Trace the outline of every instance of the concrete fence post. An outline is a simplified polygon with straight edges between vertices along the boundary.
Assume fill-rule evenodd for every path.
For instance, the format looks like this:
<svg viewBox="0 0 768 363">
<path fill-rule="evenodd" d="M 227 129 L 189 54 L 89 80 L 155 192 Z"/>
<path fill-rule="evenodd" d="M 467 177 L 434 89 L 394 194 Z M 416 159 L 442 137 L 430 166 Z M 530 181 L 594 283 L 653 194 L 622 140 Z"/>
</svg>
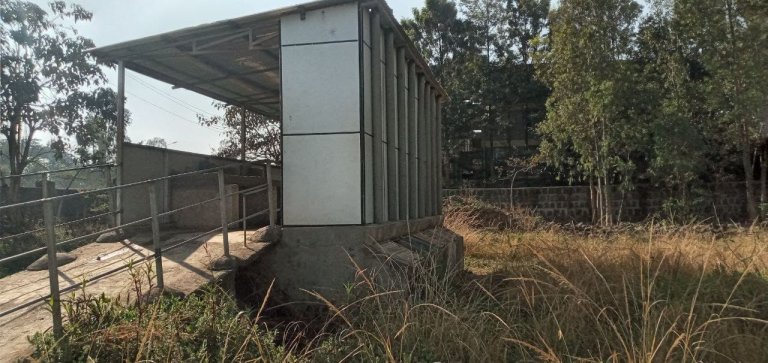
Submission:
<svg viewBox="0 0 768 363">
<path fill-rule="evenodd" d="M 160 240 L 160 230 L 158 214 L 156 183 L 152 183 L 148 185 L 148 189 L 150 208 L 151 218 L 152 236 L 154 251 L 154 256 L 156 268 L 156 280 L 158 289 L 164 289 L 163 269 L 162 262 L 162 248 Z"/>
<path fill-rule="evenodd" d="M 58 340 L 63 336 L 63 331 L 58 278 L 58 266 L 56 246 L 55 224 L 54 215 L 54 206 L 52 201 L 45 200 L 43 204 L 43 213 L 46 232 L 47 256 L 48 261 L 49 282 L 51 298 L 51 307 L 54 337 Z M 51 197 L 53 193 L 49 190 L 48 173 L 42 174 L 42 190 L 43 198 L 47 198 Z"/>
</svg>

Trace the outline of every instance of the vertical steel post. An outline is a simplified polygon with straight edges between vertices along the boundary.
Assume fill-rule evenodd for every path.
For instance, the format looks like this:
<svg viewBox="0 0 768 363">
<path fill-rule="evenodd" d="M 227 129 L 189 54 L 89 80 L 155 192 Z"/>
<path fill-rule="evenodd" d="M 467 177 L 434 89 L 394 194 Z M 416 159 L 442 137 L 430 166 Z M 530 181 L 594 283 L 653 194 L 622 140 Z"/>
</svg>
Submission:
<svg viewBox="0 0 768 363">
<path fill-rule="evenodd" d="M 384 101 L 384 73 L 383 64 L 384 60 L 383 53 L 384 42 L 379 11 L 372 11 L 371 16 L 371 45 L 372 49 L 371 66 L 372 80 L 371 78 L 372 119 L 373 131 L 372 129 L 373 143 L 372 162 L 373 166 L 374 212 L 374 223 L 382 223 L 388 220 L 388 214 L 386 191 L 387 184 L 385 159 L 386 153 L 384 141 L 386 137 L 385 131 L 386 111 Z"/>
<path fill-rule="evenodd" d="M 418 114 L 419 96 L 420 96 L 415 67 L 415 65 L 412 61 L 408 66 L 408 136 L 408 159 L 409 157 L 408 174 L 409 178 L 408 185 L 409 211 L 408 213 L 409 219 L 415 219 L 419 217 L 418 199 L 419 191 L 418 144 Z"/>
<path fill-rule="evenodd" d="M 57 340 L 61 338 L 63 334 L 62 317 L 61 313 L 57 258 L 54 213 L 53 201 L 45 200 L 43 204 L 43 211 L 46 234 L 49 280 L 51 299 L 51 304 L 54 336 Z M 51 191 L 49 190 L 48 173 L 42 174 L 42 191 L 44 200 L 51 197 Z"/>
<path fill-rule="evenodd" d="M 388 220 L 392 221 L 401 219 L 399 213 L 399 201 L 400 197 L 398 181 L 398 160 L 401 149 L 398 137 L 398 114 L 397 85 L 399 81 L 397 79 L 397 58 L 394 41 L 394 34 L 388 31 L 385 36 L 385 48 L 384 57 L 386 61 L 385 66 L 385 86 L 386 132 L 387 176 L 387 192 Z"/>
<path fill-rule="evenodd" d="M 118 186 L 122 186 L 124 179 L 124 153 L 123 149 L 125 138 L 124 100 L 125 88 L 125 69 L 123 61 L 118 61 L 118 68 L 117 120 L 116 131 L 116 147 L 117 183 Z M 115 213 L 116 226 L 122 225 L 122 189 L 116 190 L 116 215 Z"/>
<path fill-rule="evenodd" d="M 220 213 L 222 229 L 224 256 L 229 258 L 230 254 L 228 236 L 227 207 L 224 175 L 224 169 L 218 169 L 218 184 L 220 204 Z"/>
<path fill-rule="evenodd" d="M 162 247 L 160 241 L 160 230 L 158 214 L 156 183 L 152 183 L 148 185 L 148 190 L 150 206 L 151 218 L 152 235 L 154 251 L 154 256 L 156 268 L 156 272 L 157 288 L 162 290 L 164 287 L 162 259 Z"/>
<path fill-rule="evenodd" d="M 399 219 L 404 220 L 409 219 L 408 207 L 409 195 L 409 188 L 408 184 L 409 180 L 408 156 L 409 150 L 407 113 L 408 115 L 408 70 L 405 55 L 405 48 L 401 47 L 397 49 L 397 103 L 397 137 L 399 149 L 398 156 L 398 201 Z"/>
<path fill-rule="evenodd" d="M 274 189 L 274 185 L 272 177 L 272 169 L 271 165 L 266 165 L 267 191 L 268 195 L 269 217 L 269 227 L 276 227 L 276 220 L 277 216 L 276 211 L 276 194 Z"/>
<path fill-rule="evenodd" d="M 115 195 L 113 189 L 107 192 L 108 196 L 109 209 L 111 213 L 110 218 L 111 222 L 112 222 L 111 226 L 113 227 L 117 226 L 117 220 L 115 200 Z M 105 175 L 106 181 L 106 187 L 112 187 L 113 183 L 111 170 L 111 166 L 107 166 L 105 171 L 106 177 Z"/>
</svg>

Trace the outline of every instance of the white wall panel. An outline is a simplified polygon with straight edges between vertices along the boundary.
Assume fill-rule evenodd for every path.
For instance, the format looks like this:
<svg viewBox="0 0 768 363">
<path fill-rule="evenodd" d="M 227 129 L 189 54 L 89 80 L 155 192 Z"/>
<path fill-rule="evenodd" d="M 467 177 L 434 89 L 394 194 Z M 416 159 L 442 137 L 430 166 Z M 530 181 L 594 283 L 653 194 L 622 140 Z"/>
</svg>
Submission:
<svg viewBox="0 0 768 363">
<path fill-rule="evenodd" d="M 282 47 L 283 134 L 301 133 L 354 132 L 360 131 L 360 105 L 359 52 L 358 43 L 338 43 Z"/>
<path fill-rule="evenodd" d="M 283 143 L 284 225 L 314 225 L 361 224 L 361 175 L 360 134 L 336 134 L 334 135 L 314 135 L 284 136 Z"/>
<path fill-rule="evenodd" d="M 304 21 L 299 13 L 281 17 L 281 41 L 283 45 L 311 43 L 341 41 L 358 39 L 358 5 L 355 1 L 351 3 L 344 4 L 306 12 Z"/>
</svg>

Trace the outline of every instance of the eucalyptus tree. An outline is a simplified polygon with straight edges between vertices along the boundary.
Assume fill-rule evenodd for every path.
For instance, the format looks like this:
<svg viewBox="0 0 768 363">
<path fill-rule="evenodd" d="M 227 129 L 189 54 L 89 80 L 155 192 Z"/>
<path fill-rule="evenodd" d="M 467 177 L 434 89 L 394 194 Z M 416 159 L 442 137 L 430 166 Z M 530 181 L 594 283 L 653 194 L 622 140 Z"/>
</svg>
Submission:
<svg viewBox="0 0 768 363">
<path fill-rule="evenodd" d="M 758 217 L 754 171 L 757 149 L 762 140 L 761 129 L 764 124 L 765 109 L 768 105 L 768 12 L 768 3 L 763 0 L 674 0 L 669 5 L 674 21 L 674 28 L 681 38 L 698 53 L 707 76 L 703 90 L 712 121 L 710 131 L 714 137 L 722 139 L 726 145 L 738 151 L 743 172 L 748 215 L 752 220 Z"/>
<path fill-rule="evenodd" d="M 642 117 L 633 106 L 637 71 L 631 59 L 634 43 L 636 25 L 641 13 L 641 6 L 633 0 L 564 0 L 550 14 L 549 32 L 543 39 L 545 51 L 537 55 L 536 59 L 539 75 L 553 91 L 547 101 L 547 116 L 538 128 L 542 138 L 540 153 L 548 163 L 564 170 L 568 165 L 572 167 L 572 177 L 588 180 L 594 188 L 593 203 L 597 221 L 603 224 L 612 224 L 615 218 L 611 185 L 630 183 L 635 166 L 631 157 L 639 141 L 643 141 L 645 128 L 635 119 Z"/>
</svg>

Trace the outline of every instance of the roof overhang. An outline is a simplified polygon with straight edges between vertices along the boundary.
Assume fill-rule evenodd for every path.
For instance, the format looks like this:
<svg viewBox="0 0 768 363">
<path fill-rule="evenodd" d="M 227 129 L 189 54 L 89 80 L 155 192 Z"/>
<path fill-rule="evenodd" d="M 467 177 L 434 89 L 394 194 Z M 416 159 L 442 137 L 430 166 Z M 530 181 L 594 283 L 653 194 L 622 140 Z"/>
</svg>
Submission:
<svg viewBox="0 0 768 363">
<path fill-rule="evenodd" d="M 438 94 L 448 96 L 435 79 L 426 63 L 404 31 L 388 6 L 383 0 L 321 0 L 257 14 L 187 28 L 93 49 L 92 53 L 103 61 L 112 62 L 122 61 L 126 68 L 170 84 L 175 88 L 184 88 L 225 103 L 244 107 L 250 110 L 276 119 L 280 119 L 280 75 L 279 71 L 280 19 L 284 15 L 303 12 L 349 2 L 361 2 L 362 6 L 380 9 L 382 16 L 382 24 L 390 28 L 396 36 L 396 43 L 405 47 L 410 58 L 417 62 L 417 69 L 425 75 Z"/>
</svg>

